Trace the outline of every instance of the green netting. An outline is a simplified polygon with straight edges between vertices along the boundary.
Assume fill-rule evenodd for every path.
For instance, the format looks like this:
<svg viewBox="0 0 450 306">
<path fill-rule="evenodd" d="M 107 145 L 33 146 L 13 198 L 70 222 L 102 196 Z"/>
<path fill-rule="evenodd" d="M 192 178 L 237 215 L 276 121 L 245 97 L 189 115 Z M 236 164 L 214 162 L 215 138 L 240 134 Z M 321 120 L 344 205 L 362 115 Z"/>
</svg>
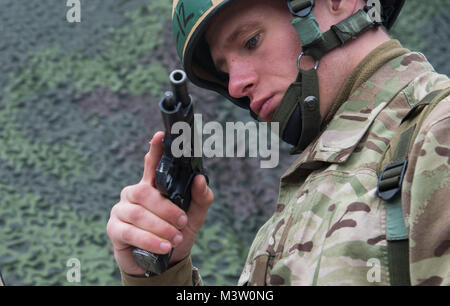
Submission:
<svg viewBox="0 0 450 306">
<path fill-rule="evenodd" d="M 68 9 L 62 0 L 34 1 L 1 0 L 0 5 L 0 147 L 0 269 L 7 285 L 120 285 L 120 278 L 106 233 L 106 225 L 111 207 L 118 202 L 121 188 L 139 181 L 148 142 L 156 131 L 163 129 L 157 104 L 167 87 L 166 82 L 169 71 L 179 66 L 170 28 L 171 3 L 165 0 L 82 1 L 82 21 L 77 24 L 69 24 L 65 18 Z M 253 236 L 259 227 L 275 208 L 278 188 L 278 177 L 293 159 L 288 154 L 288 148 L 283 146 L 279 168 L 261 170 L 259 160 L 252 158 L 215 158 L 204 160 L 216 198 L 192 252 L 193 263 L 199 267 L 207 285 L 231 285 L 236 283 Z M 429 1 L 409 0 L 392 33 L 410 48 L 424 52 L 438 71 L 449 74 L 448 45 L 449 1 Z M 248 114 L 215 95 L 191 86 L 196 103 L 196 112 L 202 112 L 204 121 L 248 121 Z M 68 261 L 71 257 L 80 260 L 81 283 L 71 283 L 67 281 Z"/>
</svg>

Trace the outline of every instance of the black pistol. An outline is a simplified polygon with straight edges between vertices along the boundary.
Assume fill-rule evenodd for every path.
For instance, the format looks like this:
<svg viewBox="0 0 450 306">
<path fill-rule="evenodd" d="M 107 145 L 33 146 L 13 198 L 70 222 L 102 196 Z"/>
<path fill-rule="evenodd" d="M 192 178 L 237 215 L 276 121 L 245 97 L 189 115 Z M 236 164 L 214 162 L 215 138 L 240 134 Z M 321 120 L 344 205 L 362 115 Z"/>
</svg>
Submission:
<svg viewBox="0 0 450 306">
<path fill-rule="evenodd" d="M 165 93 L 159 104 L 165 128 L 165 135 L 163 140 L 164 152 L 156 170 L 155 183 L 156 187 L 162 195 L 169 199 L 185 211 L 188 210 L 191 199 L 191 189 L 194 178 L 197 174 L 203 174 L 208 184 L 208 178 L 203 169 L 202 157 L 194 157 L 194 135 L 196 131 L 194 124 L 193 104 L 192 99 L 187 90 L 187 78 L 186 73 L 182 70 L 174 70 L 169 77 L 172 90 Z M 156 254 L 137 248 L 132 251 L 138 266 L 146 271 L 146 276 L 155 275 L 159 275 L 167 269 L 168 265 L 173 249 L 167 254 Z M 172 143 L 174 139 L 181 136 L 177 134 L 172 134 L 172 126 L 178 122 L 184 122 L 188 124 L 191 132 L 190 139 L 186 139 L 180 146 L 176 148 L 178 152 L 184 152 L 181 156 L 174 157 L 172 150 Z"/>
</svg>

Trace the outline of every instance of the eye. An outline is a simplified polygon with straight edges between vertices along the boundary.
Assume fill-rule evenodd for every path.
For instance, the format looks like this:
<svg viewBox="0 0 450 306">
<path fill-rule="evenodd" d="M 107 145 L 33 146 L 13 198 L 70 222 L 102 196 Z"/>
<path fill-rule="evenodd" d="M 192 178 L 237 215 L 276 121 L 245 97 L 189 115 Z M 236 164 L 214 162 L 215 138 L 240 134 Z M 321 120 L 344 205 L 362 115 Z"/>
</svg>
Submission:
<svg viewBox="0 0 450 306">
<path fill-rule="evenodd" d="M 260 34 L 258 34 L 247 40 L 245 44 L 245 48 L 251 50 L 256 48 L 259 42 L 260 38 Z"/>
</svg>

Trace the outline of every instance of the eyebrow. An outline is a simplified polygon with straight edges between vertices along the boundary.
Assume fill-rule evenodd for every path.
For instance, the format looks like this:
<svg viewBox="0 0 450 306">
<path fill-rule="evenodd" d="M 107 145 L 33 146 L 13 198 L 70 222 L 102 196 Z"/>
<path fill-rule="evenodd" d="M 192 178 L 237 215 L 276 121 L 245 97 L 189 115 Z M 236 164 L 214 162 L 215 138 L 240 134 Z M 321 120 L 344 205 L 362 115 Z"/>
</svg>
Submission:
<svg viewBox="0 0 450 306">
<path fill-rule="evenodd" d="M 238 27 L 228 36 L 226 40 L 226 44 L 230 44 L 234 42 L 239 36 L 246 32 L 252 30 L 250 29 L 259 26 L 259 22 L 253 21 L 251 22 L 247 22 L 242 24 Z"/>
<path fill-rule="evenodd" d="M 236 41 L 242 34 L 251 30 L 251 29 L 260 25 L 260 23 L 255 21 L 250 21 L 252 22 L 246 22 L 238 26 L 225 40 L 225 45 L 229 45 Z M 221 58 L 216 61 L 214 61 L 214 64 L 216 68 L 219 72 L 223 72 L 220 68 L 225 64 L 225 59 Z"/>
</svg>

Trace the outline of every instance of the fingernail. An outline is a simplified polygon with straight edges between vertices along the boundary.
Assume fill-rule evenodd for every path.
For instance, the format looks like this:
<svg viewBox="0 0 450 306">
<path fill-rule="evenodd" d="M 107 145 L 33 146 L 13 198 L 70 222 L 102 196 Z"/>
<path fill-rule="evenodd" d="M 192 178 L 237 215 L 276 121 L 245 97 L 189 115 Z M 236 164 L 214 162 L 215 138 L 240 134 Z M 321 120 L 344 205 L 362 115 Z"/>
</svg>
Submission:
<svg viewBox="0 0 450 306">
<path fill-rule="evenodd" d="M 177 244 L 181 243 L 182 239 L 182 236 L 179 234 L 178 234 L 173 238 L 172 243 L 174 245 L 179 245 Z"/>
<path fill-rule="evenodd" d="M 187 217 L 185 215 L 181 215 L 183 216 L 180 216 L 177 222 L 177 224 L 179 228 L 183 228 L 187 223 Z"/>
<path fill-rule="evenodd" d="M 172 247 L 170 243 L 168 242 L 163 241 L 163 242 L 160 243 L 160 248 L 162 252 L 167 253 L 169 250 L 170 252 L 171 247 Z"/>
</svg>

